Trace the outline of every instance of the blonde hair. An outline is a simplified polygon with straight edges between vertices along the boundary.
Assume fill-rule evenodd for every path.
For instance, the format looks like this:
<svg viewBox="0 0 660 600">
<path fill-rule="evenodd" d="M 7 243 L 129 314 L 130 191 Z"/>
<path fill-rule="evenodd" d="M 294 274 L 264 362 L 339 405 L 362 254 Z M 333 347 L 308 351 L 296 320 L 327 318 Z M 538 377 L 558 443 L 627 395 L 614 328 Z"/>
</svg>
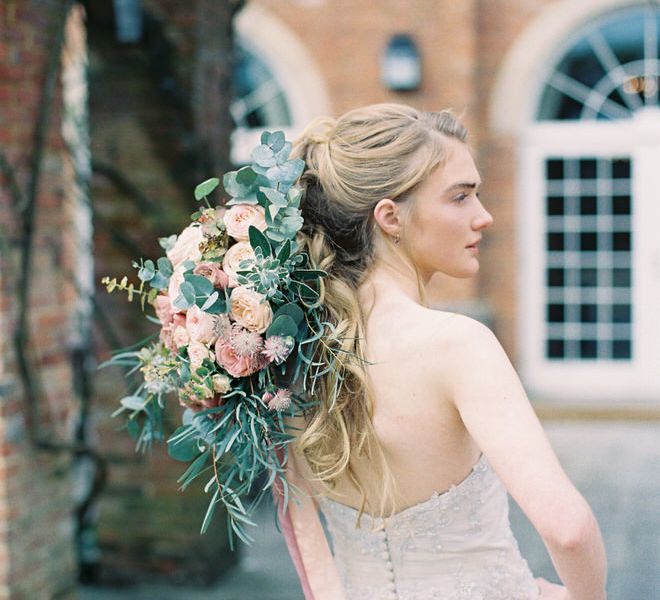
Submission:
<svg viewBox="0 0 660 600">
<path fill-rule="evenodd" d="M 404 203 L 411 194 L 445 158 L 448 137 L 465 142 L 467 134 L 465 127 L 448 111 L 422 112 L 406 105 L 382 103 L 351 110 L 337 119 L 323 116 L 312 121 L 294 143 L 292 156 L 305 160 L 306 167 L 298 182 L 305 192 L 302 207 L 304 222 L 299 240 L 314 264 L 328 273 L 321 291 L 327 321 L 334 326 L 337 346 L 331 349 L 319 346 L 317 359 L 324 363 L 330 360 L 330 351 L 340 358 L 342 370 L 329 370 L 316 387 L 314 408 L 307 417 L 307 426 L 298 438 L 297 447 L 307 461 L 316 479 L 329 491 L 341 477 L 346 475 L 362 496 L 361 514 L 368 502 L 364 482 L 359 481 L 353 468 L 353 459 L 360 454 L 369 461 L 383 485 L 375 495 L 380 498 L 380 508 L 370 507 L 370 512 L 384 515 L 387 504 L 394 512 L 394 486 L 385 455 L 372 424 L 373 401 L 364 358 L 365 315 L 358 301 L 357 290 L 374 259 L 374 207 L 383 197 Z"/>
</svg>

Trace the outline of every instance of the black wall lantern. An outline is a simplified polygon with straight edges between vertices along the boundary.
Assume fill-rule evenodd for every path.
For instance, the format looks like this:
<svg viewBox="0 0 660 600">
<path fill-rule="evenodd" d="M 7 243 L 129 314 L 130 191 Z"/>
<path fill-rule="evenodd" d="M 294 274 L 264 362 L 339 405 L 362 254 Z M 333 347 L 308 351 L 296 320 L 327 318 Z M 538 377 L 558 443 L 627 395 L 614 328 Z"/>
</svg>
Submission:
<svg viewBox="0 0 660 600">
<path fill-rule="evenodd" d="M 143 24 L 141 0 L 114 0 L 114 9 L 117 41 L 121 43 L 132 43 L 139 42 L 141 37 Z"/>
<path fill-rule="evenodd" d="M 407 34 L 395 34 L 390 39 L 381 57 L 381 80 L 384 86 L 393 91 L 410 91 L 418 89 L 421 83 L 421 59 L 419 51 L 412 37 Z"/>
</svg>

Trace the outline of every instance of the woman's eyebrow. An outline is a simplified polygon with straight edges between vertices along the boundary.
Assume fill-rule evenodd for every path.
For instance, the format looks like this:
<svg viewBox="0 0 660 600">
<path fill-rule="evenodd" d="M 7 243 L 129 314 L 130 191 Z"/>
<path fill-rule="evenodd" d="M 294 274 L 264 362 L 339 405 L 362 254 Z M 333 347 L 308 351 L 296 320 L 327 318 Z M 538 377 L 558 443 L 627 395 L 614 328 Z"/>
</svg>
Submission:
<svg viewBox="0 0 660 600">
<path fill-rule="evenodd" d="M 469 189 L 475 189 L 480 186 L 482 182 L 460 182 L 455 184 L 454 184 L 445 190 L 445 193 L 449 193 L 456 190 L 468 188 Z"/>
</svg>

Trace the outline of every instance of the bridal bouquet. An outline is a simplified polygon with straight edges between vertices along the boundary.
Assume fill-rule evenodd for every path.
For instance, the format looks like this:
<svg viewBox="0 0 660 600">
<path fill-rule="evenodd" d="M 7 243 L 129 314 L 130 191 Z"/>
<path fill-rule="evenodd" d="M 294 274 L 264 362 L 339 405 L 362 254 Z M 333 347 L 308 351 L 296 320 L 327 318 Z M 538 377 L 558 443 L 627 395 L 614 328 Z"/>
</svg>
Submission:
<svg viewBox="0 0 660 600">
<path fill-rule="evenodd" d="M 223 207 L 210 205 L 207 198 L 221 182 L 213 177 L 195 188 L 195 198 L 205 203 L 179 235 L 159 239 L 166 256 L 134 263 L 140 285 L 108 278 L 102 279 L 109 292 L 120 289 L 154 308 L 155 317 L 147 317 L 160 327 L 158 338 L 136 350 L 121 351 L 103 365 L 121 365 L 140 375 L 137 387 L 120 401 L 119 413 L 127 414 L 127 428 L 141 450 L 163 436 L 163 413 L 167 398 L 176 397 L 183 408 L 181 426 L 166 440 L 170 457 L 190 464 L 179 480 L 183 490 L 198 477 L 206 475 L 205 490 L 212 495 L 201 529 L 205 532 L 218 502 L 226 507 L 231 532 L 246 542 L 251 540 L 244 526 L 251 524 L 249 513 L 273 484 L 281 484 L 286 502 L 289 493 L 283 472 L 290 438 L 284 428 L 283 417 L 305 407 L 301 396 L 325 367 L 313 359 L 318 340 L 328 332 L 319 301 L 319 290 L 324 272 L 315 269 L 295 241 L 303 222 L 299 206 L 303 192 L 294 185 L 305 165 L 301 159 L 289 160 L 291 145 L 281 132 L 263 132 L 260 145 L 251 152 L 252 164 L 224 175 L 223 186 L 230 198 Z M 246 507 L 241 497 L 258 481 L 262 488 L 251 506 Z"/>
</svg>

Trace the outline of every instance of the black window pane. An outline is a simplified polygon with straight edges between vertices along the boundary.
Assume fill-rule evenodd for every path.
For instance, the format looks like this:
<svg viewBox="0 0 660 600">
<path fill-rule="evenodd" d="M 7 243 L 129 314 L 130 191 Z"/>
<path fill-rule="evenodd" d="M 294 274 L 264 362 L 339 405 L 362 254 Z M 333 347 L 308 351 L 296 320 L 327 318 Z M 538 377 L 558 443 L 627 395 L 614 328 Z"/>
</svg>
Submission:
<svg viewBox="0 0 660 600">
<path fill-rule="evenodd" d="M 581 358 L 596 358 L 598 351 L 598 345 L 596 340 L 580 340 L 580 354 Z"/>
<path fill-rule="evenodd" d="M 564 322 L 565 308 L 563 304 L 547 304 L 547 318 L 549 322 Z"/>
<path fill-rule="evenodd" d="M 598 270 L 594 268 L 581 268 L 580 271 L 580 287 L 594 287 L 598 285 Z"/>
<path fill-rule="evenodd" d="M 547 249 L 550 251 L 563 251 L 565 246 L 565 238 L 564 233 L 558 232 L 552 232 L 547 234 Z"/>
<path fill-rule="evenodd" d="M 597 233 L 593 232 L 584 232 L 580 234 L 580 251 L 593 251 L 597 250 Z"/>
<path fill-rule="evenodd" d="M 628 304 L 616 304 L 612 306 L 612 321 L 616 323 L 631 323 L 631 306 Z"/>
<path fill-rule="evenodd" d="M 632 354 L 631 351 L 631 340 L 613 340 L 612 345 L 612 358 L 617 359 L 630 359 Z"/>
<path fill-rule="evenodd" d="M 612 213 L 615 215 L 631 215 L 631 199 L 629 195 L 614 195 L 612 199 Z"/>
<path fill-rule="evenodd" d="M 560 196 L 549 196 L 547 199 L 547 214 L 551 216 L 560 215 L 565 214 L 564 207 L 564 198 Z"/>
<path fill-rule="evenodd" d="M 597 175 L 597 163 L 595 159 L 581 159 L 579 162 L 579 171 L 580 179 L 595 179 Z"/>
<path fill-rule="evenodd" d="M 630 161 L 627 159 L 615 159 L 612 163 L 612 178 L 617 179 L 630 179 Z"/>
<path fill-rule="evenodd" d="M 612 287 L 631 287 L 631 270 L 627 268 L 614 268 L 612 271 Z"/>
<path fill-rule="evenodd" d="M 580 199 L 580 215 L 593 215 L 597 214 L 597 198 L 594 196 L 581 196 Z"/>
<path fill-rule="evenodd" d="M 565 278 L 565 274 L 564 269 L 558 268 L 549 268 L 547 271 L 547 285 L 553 287 L 560 287 L 564 286 Z"/>
<path fill-rule="evenodd" d="M 547 342 L 547 347 L 546 349 L 548 358 L 563 358 L 565 353 L 564 349 L 565 345 L 564 340 L 558 339 L 548 339 Z"/>
<path fill-rule="evenodd" d="M 630 232 L 626 231 L 621 232 L 612 232 L 612 251 L 630 251 L 631 247 Z"/>
<path fill-rule="evenodd" d="M 580 321 L 584 323 L 588 323 L 597 322 L 598 318 L 598 306 L 595 304 L 580 304 Z"/>
<path fill-rule="evenodd" d="M 564 167 L 563 160 L 559 159 L 548 159 L 546 162 L 546 178 L 552 180 L 560 180 L 564 178 Z"/>
</svg>

